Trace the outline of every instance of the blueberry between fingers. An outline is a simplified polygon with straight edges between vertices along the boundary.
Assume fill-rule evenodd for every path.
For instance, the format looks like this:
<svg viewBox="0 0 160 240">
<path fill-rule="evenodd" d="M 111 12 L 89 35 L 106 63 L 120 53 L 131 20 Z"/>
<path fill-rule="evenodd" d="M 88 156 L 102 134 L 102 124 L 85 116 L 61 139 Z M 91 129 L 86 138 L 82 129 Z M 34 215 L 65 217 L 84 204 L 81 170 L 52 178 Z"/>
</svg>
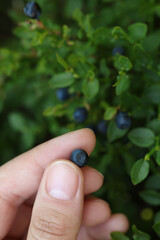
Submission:
<svg viewBox="0 0 160 240">
<path fill-rule="evenodd" d="M 80 167 L 84 167 L 88 162 L 89 158 L 88 155 L 84 150 L 80 149 L 75 149 L 77 150 L 74 150 L 71 154 L 70 160 Z"/>
</svg>

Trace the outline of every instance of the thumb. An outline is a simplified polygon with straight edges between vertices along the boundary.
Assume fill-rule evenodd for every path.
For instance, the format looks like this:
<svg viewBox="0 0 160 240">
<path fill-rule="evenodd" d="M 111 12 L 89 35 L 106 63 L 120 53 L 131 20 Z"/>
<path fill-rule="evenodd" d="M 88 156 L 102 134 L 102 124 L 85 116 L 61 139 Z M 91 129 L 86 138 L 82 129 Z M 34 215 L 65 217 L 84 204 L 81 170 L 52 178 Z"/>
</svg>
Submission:
<svg viewBox="0 0 160 240">
<path fill-rule="evenodd" d="M 27 240 L 43 239 L 44 240 L 71 240 L 69 239 L 76 240 L 80 229 L 83 210 L 84 192 L 83 175 L 80 169 L 73 163 L 69 161 L 65 160 L 58 160 L 51 163 L 46 169 L 44 173 L 34 205 Z"/>
</svg>

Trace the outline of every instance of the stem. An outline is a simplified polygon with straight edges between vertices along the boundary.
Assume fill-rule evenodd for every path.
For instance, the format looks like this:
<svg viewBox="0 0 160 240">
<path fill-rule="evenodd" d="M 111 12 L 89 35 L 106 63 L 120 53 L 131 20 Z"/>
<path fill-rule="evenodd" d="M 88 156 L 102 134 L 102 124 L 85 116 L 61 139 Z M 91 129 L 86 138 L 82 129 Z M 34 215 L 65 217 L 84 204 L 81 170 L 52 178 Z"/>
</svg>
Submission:
<svg viewBox="0 0 160 240">
<path fill-rule="evenodd" d="M 144 159 L 145 161 L 149 161 L 151 156 L 157 151 L 157 146 L 156 146 L 153 148 L 152 149 L 149 153 L 146 154 Z"/>
</svg>

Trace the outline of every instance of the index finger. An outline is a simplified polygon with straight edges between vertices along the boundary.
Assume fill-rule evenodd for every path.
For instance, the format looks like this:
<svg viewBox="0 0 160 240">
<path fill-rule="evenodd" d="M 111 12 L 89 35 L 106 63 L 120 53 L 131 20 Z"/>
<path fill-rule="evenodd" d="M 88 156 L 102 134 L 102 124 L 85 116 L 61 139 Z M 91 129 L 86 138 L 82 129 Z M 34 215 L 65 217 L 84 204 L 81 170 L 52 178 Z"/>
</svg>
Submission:
<svg viewBox="0 0 160 240">
<path fill-rule="evenodd" d="M 62 159 L 69 159 L 70 155 L 73 150 L 77 148 L 81 148 L 85 150 L 89 155 L 93 150 L 95 146 L 95 136 L 92 130 L 86 129 L 82 129 L 72 132 L 68 133 L 50 140 L 40 145 L 25 153 L 20 155 L 4 165 L 0 169 L 0 196 L 4 196 L 5 198 L 10 200 L 14 205 L 18 205 L 26 199 L 33 195 L 38 188 L 44 169 L 51 161 L 61 158 Z"/>
</svg>

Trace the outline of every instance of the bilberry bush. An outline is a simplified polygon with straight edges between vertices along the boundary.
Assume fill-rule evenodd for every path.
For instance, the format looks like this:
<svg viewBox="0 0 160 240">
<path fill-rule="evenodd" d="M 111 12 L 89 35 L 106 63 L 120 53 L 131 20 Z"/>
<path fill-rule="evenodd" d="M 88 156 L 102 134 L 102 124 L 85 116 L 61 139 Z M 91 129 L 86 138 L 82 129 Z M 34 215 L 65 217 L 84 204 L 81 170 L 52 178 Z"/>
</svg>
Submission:
<svg viewBox="0 0 160 240">
<path fill-rule="evenodd" d="M 109 202 L 114 212 L 122 212 L 127 215 L 132 226 L 127 236 L 121 233 L 112 233 L 112 240 L 124 240 L 133 239 L 142 240 L 159 239 L 160 231 L 160 62 L 160 4 L 154 0 L 100 0 L 77 0 L 55 1 L 37 0 L 38 5 L 42 11 L 35 19 L 31 19 L 27 11 L 23 12 L 24 7 L 21 0 L 16 0 L 8 12 L 14 23 L 13 35 L 5 43 L 1 42 L 0 55 L 0 118 L 1 132 L 0 136 L 1 164 L 19 154 L 52 137 L 88 126 L 97 126 L 101 120 L 108 122 L 104 131 L 106 135 L 97 134 L 97 145 L 90 158 L 92 158 L 89 164 L 102 172 L 105 176 L 103 188 L 95 194 Z M 65 101 L 60 101 L 56 95 L 56 90 L 68 88 L 71 97 Z M 128 120 L 123 120 L 124 115 L 117 119 L 118 113 L 125 113 Z M 76 114 L 77 109 L 82 109 Z M 115 49 L 120 45 L 121 49 Z"/>
</svg>

